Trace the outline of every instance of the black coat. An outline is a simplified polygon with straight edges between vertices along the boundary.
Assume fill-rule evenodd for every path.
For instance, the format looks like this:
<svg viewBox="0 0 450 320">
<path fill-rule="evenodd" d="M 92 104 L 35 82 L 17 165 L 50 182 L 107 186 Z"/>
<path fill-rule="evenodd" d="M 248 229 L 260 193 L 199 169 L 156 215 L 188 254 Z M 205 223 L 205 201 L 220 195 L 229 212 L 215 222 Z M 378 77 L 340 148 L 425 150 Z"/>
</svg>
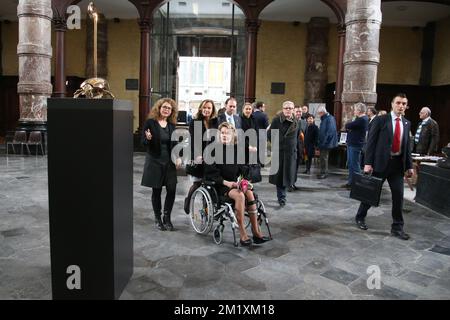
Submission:
<svg viewBox="0 0 450 320">
<path fill-rule="evenodd" d="M 177 182 L 176 168 L 174 163 L 170 161 L 163 164 L 158 159 L 161 155 L 161 146 L 160 127 L 158 121 L 153 119 L 149 119 L 145 122 L 142 134 L 142 143 L 147 147 L 147 151 L 142 178 L 141 185 L 154 188 L 160 188 L 164 185 L 175 185 Z M 176 141 L 170 141 L 168 144 L 168 148 L 170 153 L 178 142 Z M 145 138 L 145 131 L 149 128 L 153 138 L 150 141 Z M 175 125 L 168 123 L 169 131 L 170 138 L 175 129 Z"/>
<path fill-rule="evenodd" d="M 312 124 L 307 126 L 305 133 L 305 141 L 304 139 L 305 147 L 306 149 L 308 154 L 313 154 L 314 150 L 317 146 L 318 142 L 319 128 L 314 123 Z"/>
<path fill-rule="evenodd" d="M 394 131 L 393 129 L 391 113 L 390 114 L 375 117 L 368 135 L 364 161 L 365 165 L 372 165 L 374 172 L 376 172 L 383 176 L 387 173 L 388 165 L 391 155 L 391 151 L 393 140 Z M 412 169 L 412 162 L 410 144 L 410 136 L 409 134 L 411 126 L 409 121 L 402 117 L 403 129 L 403 137 L 401 145 L 402 162 L 403 166 L 403 172 L 409 169 Z"/>
<path fill-rule="evenodd" d="M 147 147 L 147 152 L 151 155 L 158 158 L 161 154 L 161 144 L 159 128 L 160 127 L 158 121 L 154 119 L 149 119 L 144 123 L 144 127 L 142 132 L 141 141 L 143 145 Z M 169 129 L 169 136 L 173 136 L 172 135 L 176 128 L 174 124 L 168 123 Z M 149 128 L 152 135 L 152 139 L 150 141 L 146 139 L 145 131 Z M 170 141 L 169 150 L 172 151 L 173 147 L 179 142 L 175 141 Z"/>
<path fill-rule="evenodd" d="M 213 181 L 218 192 L 221 195 L 225 194 L 229 189 L 222 184 L 224 180 L 228 181 L 232 181 L 236 182 L 239 176 L 242 175 L 247 178 L 248 171 L 244 165 L 238 164 L 237 159 L 237 145 L 222 145 L 223 155 L 221 161 L 216 161 L 210 165 L 205 163 L 204 168 L 204 179 L 209 181 Z M 234 158 L 233 156 L 232 161 L 228 158 L 226 158 L 227 148 L 229 152 L 233 152 Z"/>
<path fill-rule="evenodd" d="M 190 158 L 192 162 L 199 156 L 203 156 L 204 151 L 207 145 L 215 140 L 209 141 L 203 139 L 204 135 L 207 130 L 206 126 L 204 124 L 203 120 L 192 120 L 189 125 L 189 132 L 190 134 L 189 143 L 191 151 Z M 196 148 L 196 144 L 194 143 L 195 135 L 194 129 L 196 123 L 201 123 L 201 142 L 196 142 L 201 148 Z M 194 172 L 189 173 L 199 178 L 203 177 L 203 172 L 204 168 L 203 164 L 196 164 Z M 218 129 L 218 118 L 212 118 L 209 122 L 209 129 Z"/>
<path fill-rule="evenodd" d="M 191 160 L 196 160 L 194 159 L 198 156 L 203 156 L 203 152 L 206 147 L 211 141 L 204 141 L 203 139 L 204 135 L 207 130 L 205 125 L 204 124 L 203 120 L 193 120 L 189 125 L 189 129 L 190 137 L 189 142 L 191 150 Z M 194 130 L 196 122 L 201 124 L 201 154 L 199 149 L 197 152 L 195 152 L 194 147 L 194 141 L 195 135 Z M 212 129 L 217 129 L 218 127 L 218 119 L 216 118 L 212 118 L 209 122 L 209 128 Z"/>
<path fill-rule="evenodd" d="M 433 154 L 437 152 L 439 139 L 439 127 L 436 121 L 431 118 L 422 126 L 418 142 L 415 146 L 415 151 L 420 154 Z"/>
<path fill-rule="evenodd" d="M 300 128 L 296 119 L 289 120 L 284 118 L 283 114 L 277 114 L 272 121 L 268 135 L 268 137 L 272 144 L 272 150 L 274 150 L 274 143 L 278 142 L 279 148 L 279 168 L 274 167 L 275 159 L 272 157 L 272 162 L 269 179 L 269 183 L 285 187 L 293 185 L 295 182 L 297 162 L 297 153 L 298 139 L 300 131 Z M 278 128 L 279 132 L 278 141 L 273 141 L 273 130 L 277 130 Z"/>
<path fill-rule="evenodd" d="M 267 114 L 261 111 L 257 111 L 255 110 L 252 114 L 258 128 L 262 129 L 266 129 L 269 125 L 269 120 Z"/>
<path fill-rule="evenodd" d="M 242 130 L 243 130 L 244 134 L 247 130 L 252 129 L 255 131 L 256 135 L 256 146 L 253 142 L 252 146 L 255 147 L 259 148 L 258 137 L 259 139 L 258 132 L 258 127 L 252 113 L 249 118 L 244 117 L 246 116 L 240 115 Z M 249 164 L 250 154 L 249 149 L 250 143 L 249 138 L 246 137 L 244 142 L 245 148 L 245 162 Z M 254 158 L 252 157 L 253 162 L 254 164 L 257 160 L 257 154 L 255 154 Z M 241 143 L 241 141 L 238 142 Z"/>
</svg>

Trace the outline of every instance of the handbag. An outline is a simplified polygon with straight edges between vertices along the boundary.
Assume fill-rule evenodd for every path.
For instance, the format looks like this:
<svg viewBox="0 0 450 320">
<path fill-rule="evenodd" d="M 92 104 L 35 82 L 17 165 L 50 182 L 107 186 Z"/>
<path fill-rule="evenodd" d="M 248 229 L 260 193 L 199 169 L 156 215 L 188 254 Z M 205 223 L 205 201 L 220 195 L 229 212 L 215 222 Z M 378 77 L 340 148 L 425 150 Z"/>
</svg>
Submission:
<svg viewBox="0 0 450 320">
<path fill-rule="evenodd" d="M 350 198 L 354 199 L 373 206 L 378 206 L 380 201 L 381 191 L 383 183 L 383 179 L 366 174 L 360 173 L 355 173 L 353 177 L 350 194 Z"/>
<path fill-rule="evenodd" d="M 261 182 L 262 180 L 261 172 L 261 168 L 259 164 L 253 164 L 247 166 L 248 170 L 248 172 L 247 176 L 249 181 L 253 183 Z"/>
</svg>

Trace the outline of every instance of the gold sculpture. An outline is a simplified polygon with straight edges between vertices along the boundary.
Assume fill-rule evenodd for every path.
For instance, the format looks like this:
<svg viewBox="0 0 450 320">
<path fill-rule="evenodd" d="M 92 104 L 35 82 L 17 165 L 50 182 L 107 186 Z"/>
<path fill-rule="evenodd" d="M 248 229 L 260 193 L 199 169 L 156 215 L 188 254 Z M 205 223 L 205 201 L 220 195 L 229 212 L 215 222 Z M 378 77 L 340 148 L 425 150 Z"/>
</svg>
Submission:
<svg viewBox="0 0 450 320">
<path fill-rule="evenodd" d="M 94 77 L 86 80 L 81 84 L 80 88 L 74 94 L 74 98 L 83 97 L 91 99 L 111 98 L 115 98 L 113 94 L 109 91 L 109 85 L 106 79 L 101 78 L 97 77 L 97 31 L 98 15 L 97 10 L 93 2 L 90 2 L 88 6 L 88 12 L 89 16 L 93 19 L 94 25 Z"/>
</svg>

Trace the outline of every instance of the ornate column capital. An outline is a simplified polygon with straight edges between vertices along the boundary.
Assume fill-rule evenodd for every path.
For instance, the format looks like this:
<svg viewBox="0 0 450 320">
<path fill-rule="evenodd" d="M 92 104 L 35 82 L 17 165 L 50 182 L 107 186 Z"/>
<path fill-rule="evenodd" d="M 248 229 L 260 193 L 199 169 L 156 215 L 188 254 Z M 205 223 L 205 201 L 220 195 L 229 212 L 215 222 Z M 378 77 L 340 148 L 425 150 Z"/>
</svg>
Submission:
<svg viewBox="0 0 450 320">
<path fill-rule="evenodd" d="M 346 26 L 344 25 L 338 25 L 337 30 L 338 35 L 339 39 L 341 37 L 345 37 L 346 35 Z"/>
<path fill-rule="evenodd" d="M 60 16 L 58 17 L 53 18 L 53 22 L 55 30 L 55 31 L 64 32 L 67 30 L 67 20 L 63 17 Z"/>
<path fill-rule="evenodd" d="M 140 28 L 141 33 L 144 32 L 150 32 L 153 26 L 153 22 L 152 19 L 148 18 L 143 18 L 145 19 L 140 19 L 138 20 L 138 24 Z"/>
<path fill-rule="evenodd" d="M 248 33 L 258 33 L 259 28 L 261 24 L 261 21 L 258 19 L 246 19 L 245 23 L 246 25 L 246 29 Z"/>
</svg>

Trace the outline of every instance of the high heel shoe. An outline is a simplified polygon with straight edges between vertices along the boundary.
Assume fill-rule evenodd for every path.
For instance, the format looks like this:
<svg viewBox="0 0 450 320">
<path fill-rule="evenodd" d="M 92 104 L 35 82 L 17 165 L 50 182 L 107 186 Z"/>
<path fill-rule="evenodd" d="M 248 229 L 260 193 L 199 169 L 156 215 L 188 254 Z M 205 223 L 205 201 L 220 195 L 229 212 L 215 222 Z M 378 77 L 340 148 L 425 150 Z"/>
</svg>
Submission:
<svg viewBox="0 0 450 320">
<path fill-rule="evenodd" d="M 270 240 L 270 238 L 266 236 L 264 236 L 260 238 L 256 236 L 253 236 L 253 242 L 256 244 L 261 244 Z"/>
<path fill-rule="evenodd" d="M 246 240 L 242 240 L 241 238 L 240 242 L 241 246 L 250 246 L 252 244 L 252 240 L 250 238 Z"/>
</svg>

